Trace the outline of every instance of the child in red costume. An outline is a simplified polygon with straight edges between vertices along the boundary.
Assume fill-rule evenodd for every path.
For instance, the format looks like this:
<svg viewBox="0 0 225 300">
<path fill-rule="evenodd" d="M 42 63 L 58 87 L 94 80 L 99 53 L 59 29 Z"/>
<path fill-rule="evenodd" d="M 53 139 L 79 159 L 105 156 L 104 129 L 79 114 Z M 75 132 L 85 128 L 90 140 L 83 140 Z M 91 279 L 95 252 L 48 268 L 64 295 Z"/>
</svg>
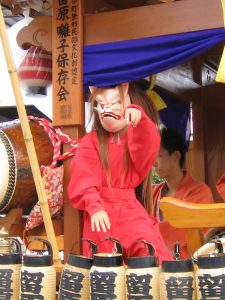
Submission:
<svg viewBox="0 0 225 300">
<path fill-rule="evenodd" d="M 149 215 L 145 209 L 136 198 L 134 190 L 145 178 L 153 164 L 159 147 L 160 139 L 157 127 L 140 106 L 135 104 L 138 97 L 143 106 L 146 101 L 135 89 L 132 84 L 124 83 L 119 86 L 108 88 L 91 88 L 91 100 L 95 113 L 95 119 L 94 130 L 82 138 L 78 151 L 71 164 L 71 178 L 68 188 L 68 196 L 74 208 L 84 211 L 84 221 L 83 236 L 99 243 L 100 251 L 111 252 L 112 246 L 108 241 L 103 242 L 105 238 L 110 236 L 119 240 L 124 248 L 124 253 L 126 258 L 129 248 L 131 257 L 143 255 L 143 245 L 138 243 L 131 247 L 136 240 L 145 240 L 153 244 L 160 261 L 164 260 L 171 260 L 172 258 L 161 237 L 157 220 Z M 84 244 L 83 253 L 87 255 L 88 250 Z M 149 104 L 153 107 L 148 97 Z"/>
</svg>

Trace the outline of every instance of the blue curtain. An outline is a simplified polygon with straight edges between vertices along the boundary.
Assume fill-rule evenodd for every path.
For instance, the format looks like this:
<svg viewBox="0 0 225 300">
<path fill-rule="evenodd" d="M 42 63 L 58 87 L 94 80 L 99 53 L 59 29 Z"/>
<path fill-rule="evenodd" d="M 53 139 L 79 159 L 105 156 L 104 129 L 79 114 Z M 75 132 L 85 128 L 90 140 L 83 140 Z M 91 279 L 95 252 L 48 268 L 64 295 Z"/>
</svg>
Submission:
<svg viewBox="0 0 225 300">
<path fill-rule="evenodd" d="M 94 45 L 88 45 L 84 47 L 84 84 L 86 87 L 91 85 L 96 86 L 106 86 L 134 80 L 147 77 L 152 74 L 156 74 L 186 61 L 204 52 L 213 46 L 225 40 L 225 28 L 219 28 L 217 29 L 205 30 L 178 34 L 130 40 Z"/>
</svg>

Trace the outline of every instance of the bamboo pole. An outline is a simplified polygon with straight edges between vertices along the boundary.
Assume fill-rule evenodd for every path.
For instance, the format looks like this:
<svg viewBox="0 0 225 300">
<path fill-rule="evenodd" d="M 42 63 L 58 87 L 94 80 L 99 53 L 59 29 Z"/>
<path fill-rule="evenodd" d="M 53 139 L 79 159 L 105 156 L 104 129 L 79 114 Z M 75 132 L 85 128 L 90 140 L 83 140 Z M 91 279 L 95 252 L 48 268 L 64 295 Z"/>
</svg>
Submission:
<svg viewBox="0 0 225 300">
<path fill-rule="evenodd" d="M 16 69 L 13 60 L 12 54 L 10 49 L 4 20 L 2 12 L 2 8 L 0 4 L 0 35 L 7 64 L 8 69 L 15 98 L 18 113 L 24 138 L 34 180 L 43 217 L 45 227 L 48 239 L 52 245 L 53 253 L 53 260 L 55 264 L 60 264 L 60 258 L 57 244 L 53 226 L 49 209 L 47 198 L 45 193 L 40 171 L 35 148 L 32 135 L 29 124 L 19 85 L 19 81 Z"/>
</svg>

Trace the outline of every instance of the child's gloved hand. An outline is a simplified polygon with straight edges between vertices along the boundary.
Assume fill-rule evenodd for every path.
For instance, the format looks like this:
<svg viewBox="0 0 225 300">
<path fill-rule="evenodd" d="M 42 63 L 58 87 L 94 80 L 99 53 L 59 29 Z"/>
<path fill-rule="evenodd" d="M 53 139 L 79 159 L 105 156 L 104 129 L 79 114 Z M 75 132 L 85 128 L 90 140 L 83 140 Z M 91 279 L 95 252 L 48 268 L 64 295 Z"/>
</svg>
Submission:
<svg viewBox="0 0 225 300">
<path fill-rule="evenodd" d="M 111 226 L 109 218 L 107 212 L 103 210 L 102 210 L 95 213 L 91 216 L 91 230 L 93 231 L 98 230 L 96 231 L 101 231 L 101 229 L 105 232 L 106 232 L 108 228 L 109 230 Z"/>
<path fill-rule="evenodd" d="M 125 110 L 125 114 L 124 117 L 127 122 L 128 126 L 129 125 L 131 124 L 134 127 L 136 127 L 140 121 L 141 119 L 141 111 L 139 109 L 133 108 L 130 107 Z"/>
</svg>

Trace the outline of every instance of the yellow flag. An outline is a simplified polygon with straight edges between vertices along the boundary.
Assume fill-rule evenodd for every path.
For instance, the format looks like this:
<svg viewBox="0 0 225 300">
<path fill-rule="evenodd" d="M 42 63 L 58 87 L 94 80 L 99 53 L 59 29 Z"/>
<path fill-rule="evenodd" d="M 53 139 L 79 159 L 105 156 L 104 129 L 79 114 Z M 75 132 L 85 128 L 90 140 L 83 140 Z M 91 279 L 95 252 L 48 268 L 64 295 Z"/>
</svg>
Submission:
<svg viewBox="0 0 225 300">
<path fill-rule="evenodd" d="M 157 110 L 159 111 L 166 108 L 167 106 L 166 104 L 160 96 L 154 91 L 153 90 L 154 84 L 155 86 L 156 79 L 156 75 L 152 75 L 150 78 L 150 84 L 148 90 L 146 92 L 149 97 L 150 97 L 154 104 Z"/>
<path fill-rule="evenodd" d="M 222 57 L 220 62 L 217 74 L 215 80 L 218 82 L 225 83 L 225 46 L 222 54 Z M 221 0 L 222 4 L 223 11 L 224 25 L 225 27 L 225 0 Z"/>
</svg>

